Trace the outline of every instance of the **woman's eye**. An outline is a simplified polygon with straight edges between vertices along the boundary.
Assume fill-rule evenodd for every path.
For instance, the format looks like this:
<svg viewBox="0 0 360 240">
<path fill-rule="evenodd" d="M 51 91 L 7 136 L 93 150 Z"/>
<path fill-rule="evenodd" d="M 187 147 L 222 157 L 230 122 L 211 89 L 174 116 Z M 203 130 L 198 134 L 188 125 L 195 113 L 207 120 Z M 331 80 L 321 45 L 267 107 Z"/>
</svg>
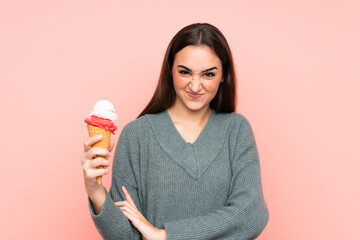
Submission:
<svg viewBox="0 0 360 240">
<path fill-rule="evenodd" d="M 216 75 L 214 73 L 210 72 L 203 74 L 207 77 L 213 77 Z"/>
<path fill-rule="evenodd" d="M 180 70 L 179 73 L 182 75 L 188 75 L 189 73 L 189 72 L 184 70 Z"/>
</svg>

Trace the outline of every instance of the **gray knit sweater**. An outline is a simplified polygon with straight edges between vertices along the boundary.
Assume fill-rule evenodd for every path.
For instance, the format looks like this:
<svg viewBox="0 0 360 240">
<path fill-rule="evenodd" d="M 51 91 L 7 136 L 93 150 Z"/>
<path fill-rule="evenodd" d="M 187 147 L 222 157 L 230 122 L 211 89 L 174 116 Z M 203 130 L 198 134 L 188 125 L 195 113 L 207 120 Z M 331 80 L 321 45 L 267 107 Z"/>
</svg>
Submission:
<svg viewBox="0 0 360 240">
<path fill-rule="evenodd" d="M 176 129 L 167 111 L 156 114 L 147 114 L 127 124 L 121 134 L 116 149 L 113 163 L 112 182 L 109 193 L 105 188 L 106 196 L 105 202 L 99 214 L 96 216 L 91 202 L 88 198 L 91 216 L 99 232 L 104 239 L 141 239 L 141 235 L 117 206 L 113 202 L 121 201 L 125 199 L 120 186 L 125 186 L 135 202 L 138 209 L 154 227 L 165 229 L 169 240 L 212 239 L 254 239 L 259 236 L 267 224 L 269 216 L 267 205 L 263 197 L 259 158 L 254 135 L 248 120 L 239 113 L 217 113 L 213 110 L 211 115 L 200 135 L 194 143 L 186 143 Z"/>
</svg>

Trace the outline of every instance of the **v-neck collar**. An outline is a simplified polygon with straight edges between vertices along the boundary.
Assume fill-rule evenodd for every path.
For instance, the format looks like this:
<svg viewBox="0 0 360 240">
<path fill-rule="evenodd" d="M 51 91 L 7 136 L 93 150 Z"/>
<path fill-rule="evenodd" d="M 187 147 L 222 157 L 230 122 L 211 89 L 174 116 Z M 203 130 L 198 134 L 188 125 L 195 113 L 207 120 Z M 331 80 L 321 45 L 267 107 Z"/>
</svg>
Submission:
<svg viewBox="0 0 360 240">
<path fill-rule="evenodd" d="M 210 122 L 212 121 L 214 110 L 212 110 L 210 116 L 205 125 L 201 131 L 199 135 L 193 143 L 188 142 L 184 139 L 176 128 L 172 120 L 168 111 L 166 109 L 165 112 L 164 110 L 166 117 L 167 115 L 168 122 L 170 126 L 170 128 L 173 128 L 176 132 L 178 136 L 182 139 L 185 144 L 195 145 L 197 143 L 198 139 L 202 137 L 204 131 L 206 131 L 206 128 L 209 127 L 207 126 L 212 124 Z"/>
<path fill-rule="evenodd" d="M 230 122 L 231 122 L 231 114 L 221 113 L 217 113 L 213 110 L 206 124 L 198 137 L 193 144 L 185 141 L 179 133 L 173 123 L 166 109 L 165 111 L 155 114 L 147 114 L 145 115 L 149 122 L 156 139 L 162 148 L 168 155 L 168 156 L 180 166 L 197 181 L 216 157 L 223 145 L 228 134 Z"/>
</svg>

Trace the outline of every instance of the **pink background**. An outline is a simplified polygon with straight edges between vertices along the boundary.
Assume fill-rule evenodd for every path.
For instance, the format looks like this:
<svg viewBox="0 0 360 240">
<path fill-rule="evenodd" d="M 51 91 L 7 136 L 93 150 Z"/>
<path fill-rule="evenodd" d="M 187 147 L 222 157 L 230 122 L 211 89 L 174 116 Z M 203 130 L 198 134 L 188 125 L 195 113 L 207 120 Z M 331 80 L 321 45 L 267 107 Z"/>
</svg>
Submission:
<svg viewBox="0 0 360 240">
<path fill-rule="evenodd" d="M 248 118 L 253 127 L 260 155 L 264 193 L 270 212 L 270 220 L 260 239 L 294 240 L 315 239 L 354 239 L 357 234 L 360 212 L 359 175 L 360 159 L 358 151 L 360 132 L 359 94 L 360 86 L 360 22 L 358 1 L 305 0 L 239 1 L 167 1 L 163 0 L 151 1 L 9 1 L 0 2 L 0 44 L 1 116 L 0 133 L 2 186 L 1 190 L 0 239 L 100 239 L 99 235 L 90 217 L 80 161 L 83 141 L 87 136 L 86 126 L 83 120 L 97 100 L 105 98 L 113 102 L 120 117 L 118 124 L 120 129 L 139 114 L 153 94 L 166 48 L 173 35 L 183 27 L 194 22 L 208 22 L 218 27 L 225 35 L 233 52 L 238 78 L 238 111 Z M 109 188 L 111 178 L 109 174 L 104 180 L 104 185 Z M 113 139 L 118 140 L 119 130 Z"/>
</svg>

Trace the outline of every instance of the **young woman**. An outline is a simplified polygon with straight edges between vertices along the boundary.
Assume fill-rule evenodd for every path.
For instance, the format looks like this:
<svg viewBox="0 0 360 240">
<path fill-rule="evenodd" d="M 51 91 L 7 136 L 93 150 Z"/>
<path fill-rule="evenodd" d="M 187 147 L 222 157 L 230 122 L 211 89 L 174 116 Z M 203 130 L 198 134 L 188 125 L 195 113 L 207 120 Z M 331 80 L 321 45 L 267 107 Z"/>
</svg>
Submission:
<svg viewBox="0 0 360 240">
<path fill-rule="evenodd" d="M 109 166 L 109 160 L 93 157 L 99 154 L 108 158 L 110 150 L 90 147 L 102 137 L 87 138 L 84 143 L 83 165 L 85 185 L 89 198 L 89 207 L 92 218 L 98 230 L 104 239 L 217 239 L 253 239 L 259 236 L 268 222 L 269 214 L 262 190 L 259 158 L 255 140 L 250 124 L 244 116 L 235 112 L 236 100 L 236 82 L 231 51 L 223 34 L 215 27 L 209 24 L 197 23 L 183 28 L 174 37 L 167 48 L 157 88 L 150 102 L 137 119 L 127 124 L 122 131 L 116 149 L 112 170 L 112 182 L 109 193 L 102 185 L 97 184 L 96 177 L 107 174 L 107 170 L 96 170 L 97 166 Z"/>
</svg>

